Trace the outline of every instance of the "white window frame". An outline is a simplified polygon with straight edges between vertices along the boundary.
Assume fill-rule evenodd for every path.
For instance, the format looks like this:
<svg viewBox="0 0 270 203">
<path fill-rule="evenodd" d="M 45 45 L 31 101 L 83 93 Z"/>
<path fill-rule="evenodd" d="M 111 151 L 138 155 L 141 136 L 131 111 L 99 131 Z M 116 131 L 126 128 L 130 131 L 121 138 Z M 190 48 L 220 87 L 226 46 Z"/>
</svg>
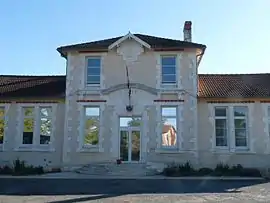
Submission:
<svg viewBox="0 0 270 203">
<path fill-rule="evenodd" d="M 8 122 L 8 111 L 10 107 L 10 104 L 0 104 L 0 108 L 4 108 L 4 116 L 0 118 L 3 118 L 4 120 L 4 133 L 3 142 L 4 143 L 0 144 L 0 151 L 4 151 L 4 148 L 7 138 Z"/>
<path fill-rule="evenodd" d="M 179 58 L 177 54 L 163 54 L 161 55 L 160 56 L 160 81 L 161 87 L 166 88 L 172 88 L 170 87 L 176 88 L 178 87 L 178 83 L 179 77 L 178 79 L 179 73 Z M 168 57 L 174 57 L 175 59 L 175 82 L 173 83 L 163 83 L 163 76 L 162 78 L 163 74 L 163 68 L 162 59 Z"/>
<path fill-rule="evenodd" d="M 90 104 L 84 103 L 86 104 L 79 104 L 80 112 L 80 118 L 79 133 L 78 140 L 79 146 L 78 144 L 77 152 L 99 152 L 103 151 L 102 148 L 102 143 L 103 137 L 102 139 L 103 129 L 103 118 L 102 114 L 104 110 L 105 107 L 104 104 L 94 102 Z M 99 144 L 95 145 L 84 144 L 85 128 L 85 118 L 86 120 L 85 113 L 85 108 L 87 108 L 87 107 L 99 108 L 99 130 L 98 143 Z"/>
<path fill-rule="evenodd" d="M 249 115 L 252 114 L 254 107 L 254 103 L 208 103 L 208 108 L 210 112 L 210 115 L 209 120 L 213 127 L 212 134 L 212 150 L 218 152 L 237 152 L 241 153 L 245 152 L 248 153 L 252 153 L 254 149 L 253 148 L 250 141 L 251 137 L 250 133 L 252 125 L 252 120 Z M 228 129 L 229 147 L 227 148 L 220 148 L 216 147 L 215 142 L 216 135 L 215 134 L 215 107 L 227 107 L 228 109 Z M 247 147 L 236 147 L 235 142 L 235 136 L 234 117 L 234 107 L 246 107 L 247 109 L 247 118 L 246 122 L 247 128 Z"/>
<path fill-rule="evenodd" d="M 102 56 L 92 55 L 94 56 L 86 56 L 85 59 L 85 82 L 87 87 L 101 87 L 102 79 L 102 62 L 103 64 Z M 88 83 L 88 60 L 90 59 L 99 59 L 100 61 L 100 79 L 99 83 L 96 84 Z"/>
<path fill-rule="evenodd" d="M 28 103 L 30 104 L 18 104 L 18 112 L 19 110 L 18 116 L 18 120 L 19 124 L 17 128 L 18 137 L 17 142 L 17 148 L 15 148 L 15 151 L 55 151 L 54 146 L 54 140 L 56 116 L 56 112 L 57 104 L 53 103 L 54 104 L 48 103 L 34 104 Z M 51 124 L 51 128 L 50 143 L 48 144 L 40 144 L 40 124 L 41 116 L 40 109 L 43 108 L 50 108 L 52 109 Z M 35 108 L 34 109 L 34 121 L 33 144 L 23 144 L 23 134 L 24 122 L 24 118 L 26 118 L 24 115 L 24 108 L 29 108 L 31 107 Z M 28 116 L 31 117 L 33 116 Z"/>
<path fill-rule="evenodd" d="M 234 139 L 235 147 L 237 150 L 245 150 L 249 148 L 249 124 L 248 122 L 249 110 L 248 106 L 240 106 L 236 105 L 234 106 L 233 107 L 233 123 L 234 137 L 233 135 Z M 236 139 L 235 128 L 236 130 L 235 125 L 235 120 L 238 119 L 243 119 L 245 120 L 246 128 L 245 127 L 246 133 L 246 141 L 247 145 L 245 146 L 236 146 Z M 246 110 L 247 115 L 243 116 L 234 116 L 234 109 L 238 107 L 245 107 L 247 111 Z"/>
<path fill-rule="evenodd" d="M 215 106 L 214 109 L 214 129 L 215 137 L 214 141 L 215 145 L 215 148 L 224 149 L 229 149 L 230 145 L 229 132 L 229 118 L 228 120 L 229 114 L 229 108 L 225 106 Z M 223 120 L 224 118 L 226 121 L 226 132 L 227 146 L 217 146 L 216 139 L 217 139 L 216 130 L 216 120 L 217 120 L 219 119 Z M 225 109 L 226 111 L 226 116 L 216 116 L 215 114 L 215 110 L 219 108 L 221 109 Z"/>
<path fill-rule="evenodd" d="M 161 122 L 162 122 L 163 117 L 164 118 L 175 118 L 176 120 L 176 145 L 172 146 L 163 146 L 162 143 L 162 137 L 163 125 L 161 124 L 160 127 L 159 140 L 160 138 L 160 148 L 163 149 L 174 150 L 179 148 L 179 140 L 178 140 L 180 136 L 178 135 L 179 133 L 179 127 L 178 110 L 178 106 L 174 105 L 161 105 L 160 108 Z M 174 116 L 163 116 L 162 113 L 162 109 L 164 108 L 175 108 L 176 112 L 176 115 Z"/>
</svg>

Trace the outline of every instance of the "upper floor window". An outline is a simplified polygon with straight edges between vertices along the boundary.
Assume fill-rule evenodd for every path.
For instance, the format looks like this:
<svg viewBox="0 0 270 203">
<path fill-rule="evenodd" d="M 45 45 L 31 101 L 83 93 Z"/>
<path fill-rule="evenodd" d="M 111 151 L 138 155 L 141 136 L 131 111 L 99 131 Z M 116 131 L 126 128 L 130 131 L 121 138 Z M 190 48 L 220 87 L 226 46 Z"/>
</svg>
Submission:
<svg viewBox="0 0 270 203">
<path fill-rule="evenodd" d="M 101 58 L 99 57 L 91 57 L 87 58 L 87 63 L 86 80 L 88 85 L 99 85 L 100 83 L 101 65 Z"/>
<path fill-rule="evenodd" d="M 175 84 L 176 82 L 176 56 L 162 56 L 161 60 L 161 64 L 162 70 L 161 69 L 162 79 L 162 84 Z"/>
</svg>

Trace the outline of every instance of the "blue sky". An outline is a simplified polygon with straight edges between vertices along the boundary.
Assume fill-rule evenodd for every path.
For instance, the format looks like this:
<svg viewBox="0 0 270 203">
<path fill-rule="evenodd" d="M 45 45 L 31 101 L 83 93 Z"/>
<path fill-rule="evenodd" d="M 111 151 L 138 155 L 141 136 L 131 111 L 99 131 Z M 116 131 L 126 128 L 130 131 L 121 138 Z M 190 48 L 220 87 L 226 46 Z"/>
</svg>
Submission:
<svg viewBox="0 0 270 203">
<path fill-rule="evenodd" d="M 105 0 L 69 0 L 27 0 L 23 1 L 3 0 L 0 3 L 0 51 L 1 61 L 0 74 L 53 75 L 58 74 L 65 74 L 65 61 L 56 50 L 58 46 L 107 38 L 126 34 L 129 30 L 133 33 L 140 33 L 178 39 L 183 39 L 183 22 L 190 19 L 193 23 L 193 41 L 207 45 L 207 49 L 198 73 L 257 73 L 270 72 L 269 58 L 270 36 L 270 1 L 266 0 L 247 1 L 241 0 L 222 0 L 218 1 L 208 0 L 169 0 L 165 1 L 151 0 L 138 0 L 134 1 L 118 0 L 113 1 Z"/>
</svg>

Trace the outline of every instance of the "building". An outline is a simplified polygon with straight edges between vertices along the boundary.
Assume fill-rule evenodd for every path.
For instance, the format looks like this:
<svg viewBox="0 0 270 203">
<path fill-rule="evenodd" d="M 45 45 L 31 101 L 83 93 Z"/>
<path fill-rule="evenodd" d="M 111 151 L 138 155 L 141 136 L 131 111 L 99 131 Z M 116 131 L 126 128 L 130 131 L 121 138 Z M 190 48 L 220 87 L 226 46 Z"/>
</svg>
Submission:
<svg viewBox="0 0 270 203">
<path fill-rule="evenodd" d="M 246 166 L 269 167 L 270 139 L 269 135 L 270 107 L 270 74 L 234 74 L 230 75 L 208 74 L 198 75 L 198 68 L 206 49 L 205 45 L 192 42 L 191 27 L 191 22 L 187 21 L 184 25 L 184 41 L 175 40 L 140 34 L 129 33 L 124 36 L 92 42 L 60 47 L 56 50 L 66 59 L 66 76 L 12 76 L 4 75 L 0 77 L 0 160 L 4 163 L 10 162 L 17 158 L 24 160 L 31 164 L 55 167 L 72 167 L 90 163 L 113 162 L 120 158 L 126 163 L 165 163 L 190 161 L 194 166 L 202 166 L 212 167 L 221 162 Z"/>
</svg>

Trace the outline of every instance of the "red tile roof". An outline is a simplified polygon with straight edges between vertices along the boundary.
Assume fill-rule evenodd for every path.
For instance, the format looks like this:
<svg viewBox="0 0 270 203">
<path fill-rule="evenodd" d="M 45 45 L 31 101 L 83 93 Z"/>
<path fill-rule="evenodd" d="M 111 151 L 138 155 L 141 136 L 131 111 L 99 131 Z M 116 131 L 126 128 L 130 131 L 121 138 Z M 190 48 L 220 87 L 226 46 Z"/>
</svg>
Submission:
<svg viewBox="0 0 270 203">
<path fill-rule="evenodd" d="M 199 80 L 198 84 L 199 88 L 198 96 L 201 98 L 270 98 L 270 74 L 263 74 L 199 74 Z M 0 75 L 0 97 L 57 97 L 64 96 L 65 91 L 66 76 L 24 76 Z"/>
</svg>

